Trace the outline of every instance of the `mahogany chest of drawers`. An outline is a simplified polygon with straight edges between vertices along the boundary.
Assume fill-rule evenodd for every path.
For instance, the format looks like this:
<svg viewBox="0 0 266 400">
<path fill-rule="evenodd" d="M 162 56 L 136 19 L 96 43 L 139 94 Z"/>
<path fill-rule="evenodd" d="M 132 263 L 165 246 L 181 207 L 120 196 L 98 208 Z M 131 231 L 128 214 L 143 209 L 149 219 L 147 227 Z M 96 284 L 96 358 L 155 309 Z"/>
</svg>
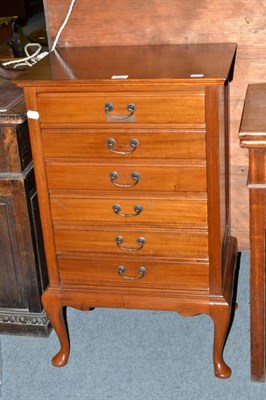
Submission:
<svg viewBox="0 0 266 400">
<path fill-rule="evenodd" d="M 21 76 L 17 84 L 24 87 L 28 113 L 34 162 L 37 174 L 37 182 L 50 284 L 41 299 L 61 342 L 61 349 L 53 359 L 54 366 L 66 365 L 69 354 L 69 344 L 63 314 L 64 306 L 72 306 L 82 310 L 97 307 L 116 307 L 176 311 L 185 316 L 203 313 L 210 315 L 214 322 L 214 370 L 217 377 L 228 378 L 232 372 L 223 359 L 222 352 L 230 320 L 235 259 L 237 248 L 236 239 L 230 236 L 228 141 L 228 88 L 232 75 L 236 48 L 234 44 L 207 45 L 180 45 L 74 48 L 61 48 L 52 53 L 35 67 Z"/>
</svg>

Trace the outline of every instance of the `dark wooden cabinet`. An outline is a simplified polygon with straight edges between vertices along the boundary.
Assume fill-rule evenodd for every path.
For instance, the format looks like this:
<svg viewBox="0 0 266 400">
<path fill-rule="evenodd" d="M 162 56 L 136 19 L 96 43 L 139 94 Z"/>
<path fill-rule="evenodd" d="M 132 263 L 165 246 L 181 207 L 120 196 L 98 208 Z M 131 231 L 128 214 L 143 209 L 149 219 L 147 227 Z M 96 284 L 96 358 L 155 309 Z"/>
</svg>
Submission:
<svg viewBox="0 0 266 400">
<path fill-rule="evenodd" d="M 49 322 L 42 306 L 40 298 L 42 293 L 47 285 L 47 273 L 41 229 L 38 203 L 28 130 L 23 93 L 12 83 L 1 81 L 0 91 L 0 333 L 18 333 L 42 335 L 48 335 L 50 328 Z"/>
<path fill-rule="evenodd" d="M 251 376 L 252 380 L 261 381 L 265 381 L 266 373 L 266 274 L 265 270 L 266 262 L 265 254 L 266 248 L 265 244 L 266 214 L 266 83 L 249 84 L 248 86 L 240 129 L 240 141 L 241 147 L 248 149 L 249 155 L 249 167 L 248 184 L 250 204 L 250 308 L 250 340 L 251 362 Z"/>
</svg>

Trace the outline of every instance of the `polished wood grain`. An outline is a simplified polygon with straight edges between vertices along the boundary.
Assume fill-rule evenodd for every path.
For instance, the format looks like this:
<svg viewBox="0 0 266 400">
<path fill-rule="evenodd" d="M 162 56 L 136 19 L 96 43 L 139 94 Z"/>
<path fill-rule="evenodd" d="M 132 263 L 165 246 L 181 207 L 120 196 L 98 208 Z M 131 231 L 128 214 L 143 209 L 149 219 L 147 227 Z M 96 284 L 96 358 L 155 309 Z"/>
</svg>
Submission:
<svg viewBox="0 0 266 400">
<path fill-rule="evenodd" d="M 121 162 L 120 163 L 104 164 L 105 165 L 97 164 L 61 163 L 48 163 L 46 168 L 47 174 L 47 179 L 49 190 L 59 190 L 63 189 L 72 190 L 99 190 L 116 191 L 123 188 L 117 187 L 114 183 L 121 185 L 129 185 L 127 189 L 135 192 L 150 191 L 159 192 L 163 191 L 165 192 L 194 191 L 201 192 L 206 191 L 206 166 L 200 165 L 189 166 L 188 162 L 180 163 L 176 165 L 161 162 L 153 165 L 142 162 L 137 164 L 128 165 Z M 110 175 L 113 172 L 117 172 L 118 178 L 112 183 Z M 140 177 L 138 181 L 134 181 L 132 175 L 134 172 L 139 173 Z"/>
<path fill-rule="evenodd" d="M 196 198 L 191 192 L 189 197 L 183 196 L 178 197 L 175 195 L 171 197 L 148 197 L 134 196 L 131 192 L 130 197 L 123 194 L 110 196 L 105 194 L 94 196 L 90 192 L 73 198 L 72 193 L 51 195 L 51 210 L 54 222 L 64 222 L 77 224 L 98 223 L 113 223 L 122 226 L 129 223 L 156 225 L 171 225 L 175 227 L 188 227 L 186 228 L 198 227 L 207 228 L 207 207 L 206 194 L 202 194 L 201 198 Z M 138 205 L 142 207 L 142 211 L 139 213 L 134 209 Z M 115 205 L 120 205 L 121 211 L 115 212 Z"/>
<path fill-rule="evenodd" d="M 118 227 L 111 229 L 100 229 L 97 227 L 90 228 L 90 226 L 85 228 L 73 227 L 68 224 L 66 227 L 63 225 L 55 225 L 55 241 L 58 254 L 67 253 L 79 253 L 88 252 L 92 253 L 125 255 L 131 252 L 138 256 L 148 255 L 153 256 L 186 259 L 191 259 L 191 258 L 204 260 L 208 260 L 208 237 L 206 232 L 201 233 L 191 231 L 187 232 L 173 232 L 172 229 L 169 233 L 165 228 L 161 230 L 153 229 L 154 230 L 146 229 L 133 228 L 133 231 L 124 229 Z M 115 240 L 118 235 L 124 238 L 123 244 L 119 247 Z M 136 240 L 143 237 L 145 239 L 145 243 L 142 249 L 138 250 L 141 247 Z"/>
<path fill-rule="evenodd" d="M 169 124 L 174 123 L 203 123 L 205 118 L 204 101 L 204 96 L 172 95 L 162 95 L 159 97 L 141 95 L 137 96 L 133 95 L 124 96 L 112 94 L 104 96 L 88 96 L 86 93 L 82 94 L 72 94 L 64 93 L 63 97 L 59 94 L 52 95 L 46 94 L 38 96 L 38 106 L 41 123 L 74 123 L 81 122 L 86 124 L 93 123 L 107 123 L 115 120 L 111 120 L 103 111 L 107 102 L 113 104 L 114 110 L 108 114 L 114 118 L 117 116 L 126 116 L 130 114 L 126 108 L 127 104 L 132 103 L 136 106 L 136 110 L 133 116 L 125 122 L 142 123 L 165 123 Z M 57 106 L 53 107 L 56 101 Z M 64 108 L 64 112 L 60 111 Z"/>
<path fill-rule="evenodd" d="M 266 302 L 265 291 L 266 285 L 265 262 L 265 238 L 266 220 L 265 216 L 266 204 L 266 96 L 266 83 L 260 84 L 252 84 L 248 86 L 242 120 L 240 128 L 240 143 L 242 147 L 249 149 L 249 180 L 248 184 L 250 200 L 250 308 L 250 329 L 251 351 L 251 379 L 259 381 L 265 381 L 266 361 Z"/>
<path fill-rule="evenodd" d="M 36 119 L 29 118 L 31 140 L 35 167 L 38 171 L 37 178 L 46 253 L 49 267 L 50 285 L 42 297 L 45 307 L 59 337 L 61 349 L 52 361 L 55 366 L 66 365 L 69 355 L 69 343 L 63 317 L 63 307 L 70 306 L 83 310 L 95 307 L 115 307 L 177 311 L 182 315 L 189 316 L 204 313 L 212 317 L 215 327 L 213 353 L 214 370 L 217 377 L 228 378 L 232 372 L 223 359 L 223 350 L 232 308 L 232 291 L 237 243 L 230 233 L 228 146 L 228 86 L 232 76 L 236 46 L 232 44 L 207 45 L 184 46 L 135 46 L 131 48 L 89 48 L 75 49 L 74 54 L 92 62 L 81 63 L 67 48 L 53 53 L 30 71 L 23 73 L 17 84 L 24 87 L 28 110 L 35 111 Z M 139 141 L 141 147 L 125 155 L 111 154 L 103 135 L 112 138 L 117 131 L 123 143 L 137 133 L 141 134 Z M 125 80 L 110 79 L 118 52 L 124 64 L 131 68 L 132 76 Z M 139 215 L 124 217 L 113 212 L 114 199 L 127 214 L 137 203 L 144 207 Z M 113 101 L 117 113 L 124 116 L 118 121 L 105 114 L 105 101 Z M 190 77 L 190 61 L 205 67 L 204 76 L 199 78 Z M 125 105 L 134 101 L 137 105 L 136 115 L 125 117 Z M 190 134 L 198 139 L 188 145 Z M 131 174 L 137 172 L 140 176 L 135 180 Z M 73 152 L 69 138 L 73 140 Z M 115 171 L 119 176 L 113 180 Z"/>
<path fill-rule="evenodd" d="M 131 288 L 142 287 L 151 288 L 155 287 L 175 290 L 179 289 L 200 292 L 209 290 L 209 267 L 208 263 L 200 263 L 198 262 L 190 263 L 158 261 L 154 259 L 137 259 L 133 260 L 129 257 L 121 259 L 116 256 L 109 256 L 98 258 L 91 255 L 83 258 L 64 255 L 59 257 L 58 264 L 62 283 L 71 287 L 77 285 L 84 288 L 93 285 L 112 285 Z M 125 277 L 140 278 L 138 270 L 142 265 L 148 271 L 142 279 L 125 279 L 119 275 L 118 269 L 121 264 L 126 267 Z"/>
<path fill-rule="evenodd" d="M 109 92 L 107 83 L 118 90 L 112 94 L 119 99 L 127 96 L 131 91 L 128 86 L 129 93 L 121 84 L 121 80 L 131 85 L 138 84 L 138 90 L 134 90 L 133 99 L 141 90 L 140 82 L 144 79 L 146 88 L 150 81 L 160 79 L 160 85 L 157 80 L 158 91 L 164 91 L 190 95 L 194 97 L 204 97 L 204 90 L 200 86 L 206 79 L 211 84 L 232 79 L 232 72 L 227 70 L 236 49 L 236 43 L 229 43 L 181 44 L 177 46 L 172 44 L 152 45 L 109 46 L 81 47 L 66 47 L 57 49 L 39 62 L 38 69 L 41 74 L 34 70 L 25 70 L 19 78 L 27 85 L 27 81 L 34 80 L 38 81 L 38 86 L 45 86 L 46 79 L 51 79 L 50 85 L 69 82 L 69 86 L 61 88 L 66 94 L 73 92 L 73 99 L 93 96 L 92 90 L 89 96 L 83 84 L 89 85 L 96 81 L 96 92 L 99 81 L 105 81 L 105 87 Z M 59 98 L 58 92 L 52 92 L 48 89 L 39 92 L 38 99 L 48 100 L 53 97 Z M 168 85 L 176 79 L 189 79 L 189 85 L 174 86 Z M 70 89 L 73 84 L 82 84 L 83 86 L 78 93 Z M 122 74 L 129 75 L 124 79 L 112 79 L 113 76 Z M 164 104 L 157 96 L 152 96 L 152 104 L 159 100 Z M 196 104 L 203 105 L 203 100 L 198 99 Z M 166 61 L 169 57 L 174 61 L 170 64 Z M 98 86 L 102 98 L 106 97 Z M 164 89 L 162 83 L 169 83 Z M 151 88 L 153 94 L 155 81 Z M 217 72 L 212 69 L 215 64 Z M 197 73 L 201 76 L 192 76 Z M 220 60 L 217 66 L 217 58 Z M 190 113 L 191 109 L 185 112 Z M 208 64 L 204 61 L 208 59 Z M 123 51 L 123 57 L 120 56 Z"/>
<path fill-rule="evenodd" d="M 54 158 L 68 158 L 69 160 L 73 158 L 81 158 L 85 159 L 92 158 L 100 158 L 125 159 L 127 154 L 120 153 L 127 153 L 133 150 L 131 143 L 132 139 L 137 140 L 138 144 L 135 150 L 130 154 L 130 158 L 155 159 L 205 159 L 206 155 L 205 142 L 205 130 L 185 129 L 181 130 L 153 129 L 148 130 L 138 129 L 123 129 L 119 128 L 106 130 L 106 128 L 89 130 L 76 128 L 67 130 L 59 129 L 43 129 L 43 133 L 42 140 L 45 159 Z M 115 145 L 112 149 L 107 145 L 110 139 L 115 140 Z M 54 146 L 55 141 L 58 145 Z"/>
</svg>

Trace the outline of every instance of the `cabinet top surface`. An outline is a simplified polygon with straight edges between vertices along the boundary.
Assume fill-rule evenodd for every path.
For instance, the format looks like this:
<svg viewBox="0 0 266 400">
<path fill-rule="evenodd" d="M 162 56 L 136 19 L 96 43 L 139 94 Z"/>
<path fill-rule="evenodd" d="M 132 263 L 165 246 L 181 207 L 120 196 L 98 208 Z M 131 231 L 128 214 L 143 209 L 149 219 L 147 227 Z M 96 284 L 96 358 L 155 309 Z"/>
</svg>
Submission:
<svg viewBox="0 0 266 400">
<path fill-rule="evenodd" d="M 17 87 L 11 82 L 0 79 L 0 125 L 7 120 L 10 124 L 13 117 L 14 119 L 14 123 L 18 123 L 17 117 L 22 117 L 22 114 L 25 114 L 25 105 L 24 101 L 23 90 Z M 25 120 L 25 115 L 24 118 Z"/>
<path fill-rule="evenodd" d="M 72 47 L 60 48 L 50 54 L 33 67 L 23 72 L 15 81 L 18 86 L 37 86 L 71 84 L 91 83 L 101 81 L 111 83 L 125 81 L 147 81 L 158 80 L 162 81 L 173 80 L 182 81 L 186 83 L 195 82 L 204 84 L 222 82 L 232 79 L 236 46 L 233 42 L 223 44 L 199 44 L 124 46 Z"/>
<path fill-rule="evenodd" d="M 245 135 L 246 141 L 248 136 L 250 137 L 250 140 L 253 140 L 253 136 L 257 134 L 263 137 L 265 141 L 266 137 L 266 83 L 261 83 L 257 84 L 252 84 L 248 85 L 241 123 L 240 130 L 240 137 Z"/>
</svg>

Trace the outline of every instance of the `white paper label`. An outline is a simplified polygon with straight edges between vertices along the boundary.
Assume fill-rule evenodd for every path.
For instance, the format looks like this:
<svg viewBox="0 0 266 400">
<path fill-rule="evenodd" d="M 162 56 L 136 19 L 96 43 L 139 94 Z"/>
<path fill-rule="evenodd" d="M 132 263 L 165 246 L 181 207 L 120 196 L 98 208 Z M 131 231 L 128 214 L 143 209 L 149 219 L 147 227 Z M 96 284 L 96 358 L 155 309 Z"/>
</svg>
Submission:
<svg viewBox="0 0 266 400">
<path fill-rule="evenodd" d="M 128 75 L 114 75 L 110 78 L 113 79 L 128 79 Z"/>
<path fill-rule="evenodd" d="M 36 111 L 28 110 L 27 112 L 27 116 L 29 119 L 33 119 L 38 120 L 39 118 L 39 113 Z"/>
<path fill-rule="evenodd" d="M 200 78 L 204 77 L 204 74 L 191 74 L 190 77 L 193 78 Z"/>
</svg>

